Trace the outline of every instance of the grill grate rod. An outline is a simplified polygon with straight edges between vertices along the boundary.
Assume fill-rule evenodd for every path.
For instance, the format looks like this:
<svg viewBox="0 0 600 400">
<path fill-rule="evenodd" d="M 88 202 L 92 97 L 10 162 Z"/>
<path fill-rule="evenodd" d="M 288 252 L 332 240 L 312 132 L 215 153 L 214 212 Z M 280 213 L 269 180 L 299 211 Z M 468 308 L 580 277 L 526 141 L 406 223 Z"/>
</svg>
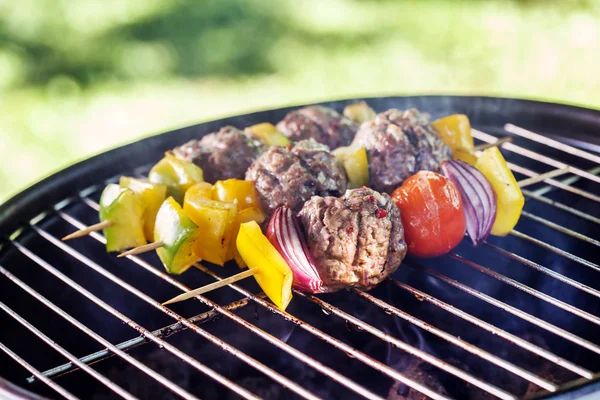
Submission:
<svg viewBox="0 0 600 400">
<path fill-rule="evenodd" d="M 531 323 L 548 331 L 569 341 L 596 353 L 600 355 L 600 347 L 580 337 L 530 314 L 488 295 L 474 289 L 466 285 L 415 262 L 410 262 L 409 266 L 415 269 L 420 270 L 462 291 L 472 295 L 494 306 Z"/>
<path fill-rule="evenodd" d="M 540 194 L 523 189 L 522 192 L 525 196 L 559 209 L 586 220 L 600 225 L 600 219 L 582 211 L 576 209 L 568 206 L 564 204 L 547 198 Z"/>
<path fill-rule="evenodd" d="M 19 243 L 13 241 L 12 243 L 18 250 L 44 269 L 87 298 L 143 335 L 171 353 L 218 382 L 234 391 L 241 396 L 248 399 L 258 399 L 255 395 L 209 368 L 162 339 L 156 337 L 152 333 L 133 321 L 87 290 L 65 275 L 50 264 L 36 255 Z M 76 360 L 68 359 L 80 368 L 83 365 L 89 368 L 86 364 L 75 358 Z"/>
<path fill-rule="evenodd" d="M 580 309 L 530 287 L 519 282 L 480 265 L 457 254 L 451 254 L 450 257 L 473 269 L 518 289 L 542 300 L 564 310 L 595 324 L 600 326 L 600 318 Z"/>
<path fill-rule="evenodd" d="M 348 354 L 352 354 L 357 358 L 362 358 L 361 360 L 370 366 L 383 372 L 395 379 L 418 391 L 436 399 L 444 399 L 446 398 L 417 383 L 407 378 L 403 375 L 385 365 L 380 363 L 357 351 L 351 347 L 346 345 L 332 337 L 327 337 L 327 335 L 319 331 L 315 328 L 294 317 L 289 316 L 285 318 L 305 328 L 310 327 L 309 331 L 317 336 L 342 350 Z M 269 305 L 263 300 L 240 288 L 239 292 L 259 303 L 266 306 L 271 312 L 280 313 L 280 310 Z M 86 226 L 74 218 L 63 212 L 59 212 L 59 215 L 78 228 L 83 228 Z M 90 236 L 104 244 L 104 237 L 94 231 Z M 129 257 L 139 265 L 144 266 L 138 263 L 139 257 Z M 214 276 L 212 272 L 207 269 L 206 272 Z M 151 267 L 151 272 L 157 270 Z"/>
<path fill-rule="evenodd" d="M 94 201 L 86 197 L 84 200 L 87 205 L 95 209 L 99 208 L 98 207 L 98 204 L 94 202 Z M 538 239 L 530 238 L 526 235 L 522 235 L 524 239 L 528 240 L 529 239 L 536 240 Z M 577 257 L 567 252 L 565 252 L 567 257 L 570 258 L 569 255 L 573 257 Z M 96 239 L 101 238 L 102 241 L 103 239 L 104 238 L 100 235 L 96 235 Z M 81 224 L 77 227 L 79 228 L 83 228 L 86 226 L 82 224 Z M 67 216 L 67 214 L 60 212 L 61 216 Z M 69 222 L 74 222 L 72 218 L 68 217 L 72 220 Z M 563 277 L 567 280 L 569 278 Z M 558 249 L 556 249 L 560 251 L 562 250 Z M 583 260 L 584 262 L 587 260 Z M 563 275 L 558 274 L 561 276 Z M 543 243 L 545 242 L 540 242 Z"/>
<path fill-rule="evenodd" d="M 174 383 L 161 374 L 153 370 L 123 351 L 119 349 L 108 341 L 80 322 L 50 301 L 4 268 L 0 266 L 0 273 L 6 277 L 30 295 L 77 328 L 96 341 L 109 349 L 113 353 L 117 355 L 149 376 L 173 392 L 186 399 L 199 400 L 198 398 Z"/>
<path fill-rule="evenodd" d="M 401 340 L 384 332 L 344 311 L 314 296 L 296 291 L 294 293 L 302 297 L 319 306 L 327 314 L 333 314 L 347 321 L 353 325 L 404 351 L 425 361 L 453 375 L 458 377 L 466 382 L 470 383 L 495 396 L 504 399 L 517 399 L 514 395 L 479 379 L 468 373 L 446 362 L 435 357 L 428 353 L 408 344 Z"/>
<path fill-rule="evenodd" d="M 421 356 L 432 357 L 434 364 L 450 373 L 455 375 L 495 395 L 495 391 L 500 389 L 494 387 L 466 373 L 465 372 L 427 354 L 411 346 L 407 345 L 414 351 L 420 352 Z M 137 257 L 129 256 L 127 257 L 132 259 L 139 265 L 153 273 L 161 275 L 166 280 L 177 282 L 178 285 L 185 287 L 169 276 L 161 272 Z M 81 224 L 75 225 L 80 229 L 85 227 L 85 225 L 80 223 Z M 59 215 L 67 215 L 63 212 L 59 212 Z M 77 221 L 72 217 L 69 219 L 74 222 Z M 101 238 L 101 236 L 97 234 L 96 238 Z M 89 200 L 88 205 L 90 204 L 91 200 Z M 466 380 L 463 376 L 467 376 Z"/>
<path fill-rule="evenodd" d="M 533 132 L 509 123 L 504 125 L 504 129 L 509 132 L 514 134 L 548 146 L 593 162 L 600 164 L 600 156 L 595 155 L 585 151 L 542 135 Z"/>
<path fill-rule="evenodd" d="M 537 216 L 528 212 L 523 210 L 521 215 L 540 223 L 550 228 L 570 236 L 589 243 L 598 247 L 600 247 L 600 241 L 589 237 L 580 233 L 567 228 L 553 222 Z"/>
<path fill-rule="evenodd" d="M 227 286 L 243 295 L 251 299 L 263 307 L 274 313 L 279 315 L 295 324 L 308 332 L 346 353 L 350 357 L 355 358 L 361 361 L 365 364 L 414 389 L 435 399 L 445 399 L 445 397 L 416 382 L 411 380 L 404 375 L 384 364 L 359 351 L 323 332 L 311 325 L 284 311 L 272 306 L 270 303 L 235 284 L 236 283 L 232 283 Z M 225 279 L 201 264 L 195 264 L 194 266 L 212 277 L 218 281 Z"/>
<path fill-rule="evenodd" d="M 572 193 L 583 197 L 595 202 L 600 202 L 600 197 L 593 194 L 584 190 L 571 186 L 567 185 L 562 182 L 549 178 L 543 181 L 553 186 L 558 188 Z M 535 177 L 541 175 L 529 169 L 520 166 L 510 162 L 507 162 L 507 164 L 511 170 L 530 177 Z"/>
<path fill-rule="evenodd" d="M 594 373 L 559 356 L 506 331 L 503 330 L 468 313 L 440 300 L 429 294 L 421 291 L 411 286 L 392 278 L 387 278 L 393 284 L 409 292 L 417 297 L 437 306 L 442 309 L 473 324 L 518 346 L 542 357 L 585 378 L 590 379 L 594 378 Z"/>
<path fill-rule="evenodd" d="M 483 359 L 512 373 L 551 392 L 557 391 L 558 387 L 550 382 L 532 373 L 486 351 L 474 345 L 429 324 L 424 321 L 409 314 L 365 292 L 353 288 L 351 291 L 358 296 L 379 307 L 387 314 L 392 314 L 405 320 L 420 328 L 441 338 L 472 354 L 476 355 Z"/>
<path fill-rule="evenodd" d="M 522 239 L 532 243 L 549 251 L 564 257 L 570 260 L 600 272 L 600 266 L 587 260 L 561 249 L 535 238 L 521 232 L 513 229 L 510 233 L 511 235 Z"/>
<path fill-rule="evenodd" d="M 367 398 L 379 398 L 378 396 L 364 388 L 345 376 L 319 362 L 284 342 L 278 339 L 217 304 L 202 296 L 194 297 L 217 312 L 225 316 L 251 331 L 270 343 L 279 348 L 327 376 L 335 380 L 343 385 Z M 182 284 L 175 279 L 136 256 L 129 256 L 126 257 L 149 272 L 161 278 L 167 282 L 185 292 L 190 291 L 190 288 Z M 63 212 L 58 213 L 62 216 L 67 216 L 72 223 L 77 223 L 77 226 L 86 226 L 74 218 L 69 216 Z M 95 239 L 104 244 L 105 240 L 101 235 L 96 233 Z"/>
<path fill-rule="evenodd" d="M 31 373 L 35 377 L 68 400 L 78 400 L 78 398 L 72 394 L 38 370 L 2 343 L 0 341 L 0 350 L 1 350 L 10 357 L 16 362 Z"/>
<path fill-rule="evenodd" d="M 572 173 L 597 183 L 600 183 L 600 177 L 578 168 L 570 166 L 567 164 L 549 157 L 514 144 L 509 142 L 505 142 L 500 145 L 501 147 L 507 150 L 523 156 L 548 165 L 558 169 L 569 167 Z M 496 137 L 472 128 L 471 132 L 473 137 L 488 143 L 492 143 L 496 141 Z"/>
<path fill-rule="evenodd" d="M 548 351 L 507 332 L 488 323 L 478 319 L 465 312 L 436 299 L 433 297 L 396 280 L 391 278 L 387 278 L 393 283 L 415 294 L 422 294 L 424 298 L 444 309 L 456 315 L 513 343 L 571 371 L 583 377 L 590 379 L 594 376 L 592 372 L 584 368 L 570 362 Z M 211 270 L 201 265 L 196 265 L 200 270 L 208 274 L 217 280 L 224 279 Z M 250 298 L 254 295 L 234 284 L 227 285 L 242 294 Z M 264 306 L 278 311 L 285 319 L 290 315 L 271 307 L 265 300 L 260 300 L 259 303 Z"/>
<path fill-rule="evenodd" d="M 593 288 L 580 282 L 567 277 L 528 259 L 487 242 L 484 242 L 486 246 L 500 254 L 519 262 L 526 266 L 552 277 L 560 281 L 585 292 L 594 296 L 600 298 L 600 291 Z"/>
<path fill-rule="evenodd" d="M 89 366 L 79 361 L 78 358 L 59 345 L 34 326 L 2 302 L 0 302 L 0 308 L 20 324 L 63 356 L 68 359 L 115 393 L 128 400 L 136 400 L 137 398 Z"/>
<path fill-rule="evenodd" d="M 170 317 L 180 322 L 189 329 L 202 336 L 228 353 L 238 358 L 245 363 L 263 373 L 283 386 L 291 390 L 300 396 L 309 399 L 319 399 L 313 394 L 294 382 L 255 359 L 206 331 L 193 324 L 187 319 L 167 308 L 160 303 L 131 285 L 109 272 L 93 261 L 58 239 L 42 229 L 36 226 L 31 226 L 34 230 L 48 241 L 85 265 L 139 298 Z M 195 359 L 187 356 L 193 360 Z"/>
<path fill-rule="evenodd" d="M 573 184 L 577 182 L 582 178 L 574 174 L 574 176 L 569 177 L 559 181 L 561 183 L 568 186 Z M 534 193 L 539 195 L 543 195 L 551 191 L 552 190 L 552 186 L 551 185 L 547 185 L 537 190 L 536 189 Z M 587 171 L 592 174 L 597 175 L 600 173 L 600 166 L 592 168 Z"/>
<path fill-rule="evenodd" d="M 178 322 L 153 331 L 152 334 L 160 338 L 166 338 L 183 330 L 188 329 L 182 324 Z M 75 371 L 78 367 L 69 362 L 43 372 L 43 377 L 59 377 L 69 372 Z M 106 348 L 104 349 L 80 358 L 81 361 L 87 364 L 92 364 L 112 357 L 115 355 Z M 141 335 L 117 344 L 116 347 L 121 350 L 130 350 L 139 346 L 146 344 L 150 342 L 145 336 Z M 220 316 L 215 310 L 211 310 L 189 318 L 189 321 L 195 324 L 202 324 L 213 320 Z M 235 310 L 245 308 L 249 303 L 248 299 L 245 298 L 240 300 L 232 302 L 224 307 L 230 310 Z M 38 377 L 34 375 L 27 378 L 28 383 L 32 383 L 36 382 Z"/>
</svg>

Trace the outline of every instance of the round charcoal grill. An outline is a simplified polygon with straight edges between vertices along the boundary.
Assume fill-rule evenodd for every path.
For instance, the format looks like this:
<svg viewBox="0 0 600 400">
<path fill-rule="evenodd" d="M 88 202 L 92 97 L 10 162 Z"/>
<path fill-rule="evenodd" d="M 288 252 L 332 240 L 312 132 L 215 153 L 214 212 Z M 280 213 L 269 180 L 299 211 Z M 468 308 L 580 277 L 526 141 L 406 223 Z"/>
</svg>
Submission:
<svg viewBox="0 0 600 400">
<path fill-rule="evenodd" d="M 230 124 L 240 128 L 261 122 L 278 122 L 291 108 L 237 116 L 165 133 L 101 154 L 47 178 L 0 206 L 0 398 L 119 398 L 284 398 L 493 399 L 544 398 L 571 399 L 600 393 L 600 228 L 600 156 L 600 112 L 581 108 L 522 100 L 475 97 L 424 96 L 365 99 L 376 110 L 415 107 L 436 117 L 461 112 L 470 117 L 478 146 L 508 137 L 501 147 L 519 182 L 543 174 L 545 180 L 523 187 L 527 205 L 515 230 L 505 238 L 493 237 L 476 249 L 466 238 L 451 255 L 429 260 L 406 259 L 394 276 L 368 293 L 353 289 L 333 294 L 313 296 L 295 292 L 290 307 L 283 313 L 271 305 L 251 278 L 188 301 L 163 308 L 160 303 L 180 293 L 240 272 L 236 266 L 218 267 L 200 263 L 181 276 L 167 276 L 154 253 L 120 259 L 105 252 L 101 234 L 61 243 L 62 236 L 98 222 L 98 198 L 104 185 L 123 175 L 144 176 L 165 150 Z M 350 100 L 324 104 L 340 111 Z"/>
</svg>

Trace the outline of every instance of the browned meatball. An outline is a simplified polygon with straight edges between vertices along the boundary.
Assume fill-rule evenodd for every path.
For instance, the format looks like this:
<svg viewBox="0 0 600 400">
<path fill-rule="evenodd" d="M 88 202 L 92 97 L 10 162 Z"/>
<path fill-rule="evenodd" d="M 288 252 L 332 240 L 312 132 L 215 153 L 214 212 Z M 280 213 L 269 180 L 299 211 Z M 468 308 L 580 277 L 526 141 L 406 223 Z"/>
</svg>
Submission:
<svg viewBox="0 0 600 400">
<path fill-rule="evenodd" d="M 396 189 L 406 179 L 418 171 L 423 170 L 439 171 L 441 161 L 451 158 L 451 150 L 441 140 L 438 133 L 430 124 L 427 115 L 419 113 L 415 108 L 403 111 L 391 109 L 377 115 L 374 121 L 363 124 L 354 139 L 353 145 L 365 147 L 368 152 L 370 180 L 370 186 L 376 190 L 389 193 Z"/>
<path fill-rule="evenodd" d="M 329 108 L 321 106 L 308 106 L 291 112 L 286 115 L 284 119 L 277 124 L 277 129 L 286 135 L 290 140 L 295 141 L 312 138 L 318 142 L 326 145 L 333 149 L 350 144 L 359 127 L 357 123 Z"/>
<path fill-rule="evenodd" d="M 398 268 L 406 253 L 407 249 L 400 217 L 400 211 L 387 194 L 381 194 L 369 188 L 360 188 L 348 191 L 341 198 L 329 197 L 312 197 L 304 206 L 298 215 L 307 236 L 307 242 L 310 252 L 314 259 L 325 288 L 330 292 L 352 286 L 364 289 L 369 289 L 377 285 Z"/>
<path fill-rule="evenodd" d="M 173 150 L 175 155 L 188 161 L 192 161 L 203 169 L 204 179 L 209 182 L 213 183 L 219 180 L 224 180 L 232 178 L 243 179 L 246 171 L 251 164 L 255 160 L 267 149 L 262 142 L 247 135 L 243 131 L 231 126 L 225 126 L 218 131 L 207 135 L 199 140 L 193 140 Z"/>
<path fill-rule="evenodd" d="M 296 212 L 300 210 L 305 201 L 315 195 L 326 195 L 339 196 L 347 189 L 347 178 L 343 166 L 329 151 L 328 147 L 311 139 L 298 142 L 293 146 L 283 147 L 273 146 L 251 165 L 246 174 L 246 179 L 254 182 L 264 212 L 269 216 L 279 207 L 284 205 Z"/>
</svg>

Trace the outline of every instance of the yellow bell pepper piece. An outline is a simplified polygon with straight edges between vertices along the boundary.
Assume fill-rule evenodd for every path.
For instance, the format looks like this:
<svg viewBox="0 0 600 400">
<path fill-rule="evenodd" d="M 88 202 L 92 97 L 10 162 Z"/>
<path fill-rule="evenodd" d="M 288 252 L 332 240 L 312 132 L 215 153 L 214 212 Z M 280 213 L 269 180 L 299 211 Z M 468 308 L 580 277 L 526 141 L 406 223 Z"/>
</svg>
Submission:
<svg viewBox="0 0 600 400">
<path fill-rule="evenodd" d="M 375 111 L 364 101 L 356 102 L 345 107 L 343 111 L 343 115 L 352 120 L 360 124 L 361 124 L 367 121 L 371 121 L 375 119 L 376 115 Z"/>
<path fill-rule="evenodd" d="M 167 186 L 167 194 L 175 199 L 178 203 L 182 204 L 184 199 L 185 192 L 192 186 L 197 183 L 204 181 L 202 169 L 193 163 L 178 158 L 170 152 L 166 152 L 164 158 L 157 163 L 150 171 L 148 178 L 151 183 L 159 184 L 163 184 Z"/>
<path fill-rule="evenodd" d="M 185 194 L 184 199 L 184 204 L 191 199 L 202 198 L 209 200 L 213 200 L 213 185 L 207 182 L 202 182 L 196 184 L 188 189 Z"/>
<path fill-rule="evenodd" d="M 143 214 L 142 218 L 144 226 L 144 234 L 147 241 L 152 242 L 154 239 L 154 230 L 156 215 L 160 207 L 166 198 L 167 189 L 165 185 L 159 184 L 154 184 L 146 180 L 142 180 L 130 177 L 122 176 L 119 182 L 120 187 L 130 189 L 140 197 L 143 207 Z"/>
<path fill-rule="evenodd" d="M 514 176 L 508 166 L 498 147 L 494 146 L 483 151 L 476 162 L 475 166 L 489 181 L 496 195 L 497 205 L 497 213 L 495 221 L 490 234 L 498 236 L 505 236 L 512 230 L 519 220 L 524 203 L 524 197 L 520 189 Z"/>
<path fill-rule="evenodd" d="M 202 198 L 193 198 L 189 196 L 184 204 L 184 210 L 199 228 L 198 241 L 194 249 L 195 253 L 203 259 L 209 262 L 222 266 L 231 258 L 229 249 L 234 238 L 233 234 L 237 212 L 237 205 L 234 203 L 228 203 Z"/>
<path fill-rule="evenodd" d="M 282 310 L 285 310 L 292 298 L 292 289 L 293 275 L 291 269 L 283 258 L 275 248 L 263 234 L 259 226 L 256 222 L 252 221 L 241 225 L 236 242 L 239 253 L 249 268 L 258 268 L 258 272 L 254 276 L 261 288 L 274 304 Z"/>
<path fill-rule="evenodd" d="M 461 160 L 471 165 L 475 166 L 475 165 L 477 161 L 477 157 L 474 153 L 470 153 L 463 150 L 457 149 L 459 150 L 453 151 L 453 157 L 451 157 L 455 160 Z"/>
<path fill-rule="evenodd" d="M 233 229 L 233 237 L 237 237 L 241 224 L 248 222 L 254 221 L 259 224 L 263 223 L 265 219 L 265 216 L 260 209 L 256 208 L 248 208 L 239 212 L 236 217 Z M 228 254 L 227 259 L 233 259 L 237 264 L 239 268 L 245 268 L 246 266 L 237 249 L 235 241 L 232 241 L 230 248 L 230 252 Z"/>
<path fill-rule="evenodd" d="M 253 181 L 248 181 L 236 179 L 229 179 L 222 181 L 218 181 L 214 184 L 212 198 L 219 201 L 226 202 L 237 202 L 238 208 L 241 211 L 250 208 L 258 208 L 258 203 Z"/>
<path fill-rule="evenodd" d="M 176 274 L 180 274 L 184 272 L 195 262 L 199 260 L 198 255 L 194 253 L 193 249 L 198 240 L 199 230 L 197 226 L 186 214 L 178 203 L 171 196 L 164 201 L 157 214 L 154 235 L 154 242 L 164 242 L 163 246 L 157 249 L 157 253 L 164 265 L 168 273 Z"/>
<path fill-rule="evenodd" d="M 454 152 L 458 150 L 461 150 L 468 153 L 474 153 L 474 142 L 471 133 L 471 129 L 470 122 L 467 116 L 462 114 L 455 114 L 453 115 L 447 116 L 432 122 L 432 126 L 438 131 L 443 142 Z"/>
<path fill-rule="evenodd" d="M 334 150 L 333 153 L 336 157 L 343 165 L 349 180 L 348 187 L 350 189 L 358 188 L 364 186 L 368 186 L 369 182 L 369 170 L 367 153 L 364 147 L 358 147 L 348 146 L 346 147 L 341 147 Z"/>
<path fill-rule="evenodd" d="M 275 126 L 269 123 L 261 123 L 249 127 L 245 129 L 246 132 L 260 140 L 268 146 L 285 146 L 291 143 L 290 142 L 289 139 L 282 133 L 277 130 Z"/>
<path fill-rule="evenodd" d="M 109 184 L 103 191 L 99 203 L 100 208 L 99 213 L 100 221 L 111 221 L 113 225 L 103 230 L 106 241 L 106 250 L 109 252 L 118 251 L 147 244 L 144 234 L 142 217 L 143 213 L 143 206 L 141 200 L 132 190 L 119 187 L 119 185 L 113 184 Z"/>
</svg>

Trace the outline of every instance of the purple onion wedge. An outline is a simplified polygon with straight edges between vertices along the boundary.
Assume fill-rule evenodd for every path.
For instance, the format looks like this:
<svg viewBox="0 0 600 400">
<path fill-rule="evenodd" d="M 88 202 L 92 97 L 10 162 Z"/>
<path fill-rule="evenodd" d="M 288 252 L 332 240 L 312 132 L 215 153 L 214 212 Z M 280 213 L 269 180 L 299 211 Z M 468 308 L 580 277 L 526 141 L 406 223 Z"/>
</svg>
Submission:
<svg viewBox="0 0 600 400">
<path fill-rule="evenodd" d="M 484 241 L 490 233 L 496 217 L 497 204 L 495 194 L 491 185 L 484 175 L 471 165 L 461 160 L 449 160 L 442 162 L 441 167 L 443 174 L 451 180 L 458 188 L 462 198 L 466 219 L 467 231 L 472 241 L 475 246 Z"/>
<path fill-rule="evenodd" d="M 280 207 L 274 213 L 269 223 L 266 236 L 288 264 L 293 273 L 293 287 L 298 290 L 310 293 L 321 293 L 326 291 L 308 247 L 305 240 L 302 228 L 298 219 L 294 214 L 292 210 L 286 207 Z"/>
</svg>

